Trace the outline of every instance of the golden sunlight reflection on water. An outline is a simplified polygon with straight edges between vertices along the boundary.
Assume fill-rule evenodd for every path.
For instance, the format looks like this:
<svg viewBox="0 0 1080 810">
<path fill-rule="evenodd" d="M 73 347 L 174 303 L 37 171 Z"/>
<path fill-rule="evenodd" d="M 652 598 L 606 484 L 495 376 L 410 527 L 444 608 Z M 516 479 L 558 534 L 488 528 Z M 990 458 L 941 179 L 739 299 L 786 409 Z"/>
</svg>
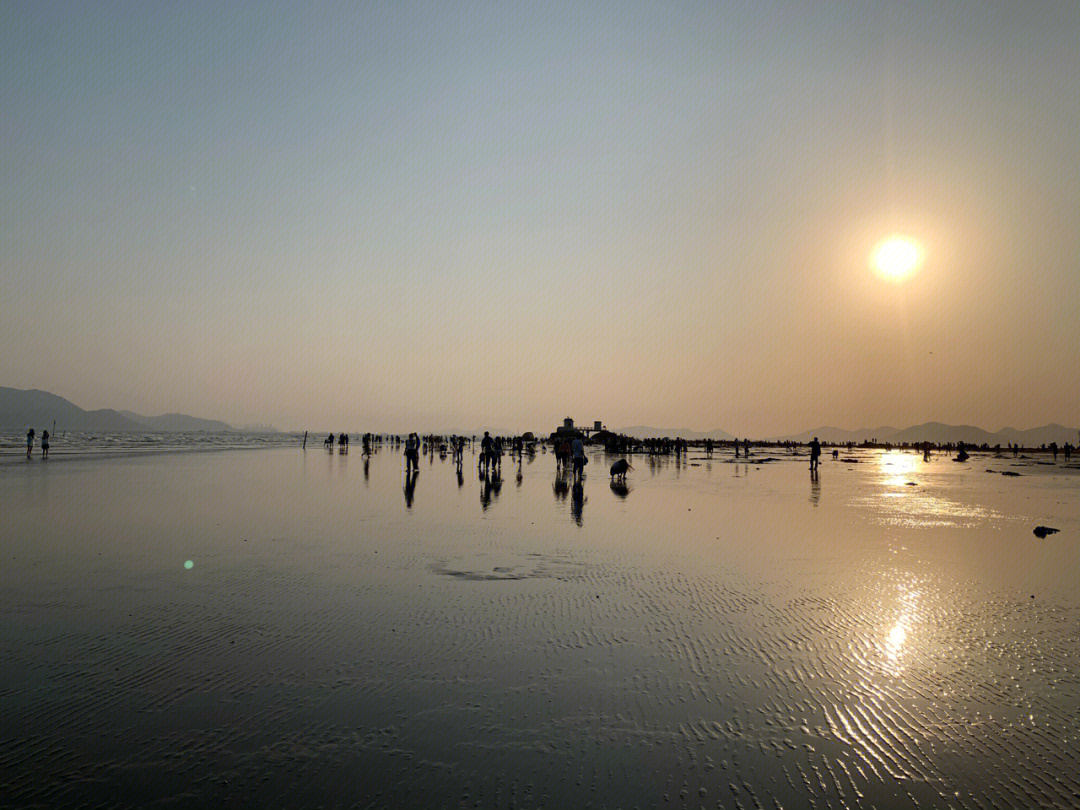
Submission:
<svg viewBox="0 0 1080 810">
<path fill-rule="evenodd" d="M 896 676 L 903 672 L 906 655 L 909 650 L 907 646 L 909 637 L 913 635 L 914 626 L 918 615 L 918 603 L 920 592 L 909 588 L 902 593 L 900 600 L 900 611 L 885 637 L 885 642 L 882 646 L 886 660 L 886 668 L 891 675 Z"/>
<path fill-rule="evenodd" d="M 884 453 L 877 456 L 877 462 L 883 476 L 883 483 L 892 486 L 904 486 L 915 480 L 914 475 L 922 463 L 919 455 L 912 453 L 896 452 L 898 453 Z"/>
</svg>

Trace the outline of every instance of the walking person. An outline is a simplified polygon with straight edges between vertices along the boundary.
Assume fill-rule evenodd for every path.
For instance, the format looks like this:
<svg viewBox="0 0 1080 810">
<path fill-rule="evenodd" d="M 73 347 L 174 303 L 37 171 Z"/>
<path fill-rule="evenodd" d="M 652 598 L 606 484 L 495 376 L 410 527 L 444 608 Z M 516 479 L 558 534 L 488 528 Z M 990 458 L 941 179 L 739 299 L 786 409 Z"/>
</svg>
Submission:
<svg viewBox="0 0 1080 810">
<path fill-rule="evenodd" d="M 584 467 L 589 461 L 585 455 L 583 443 L 580 438 L 575 438 L 571 444 L 573 463 L 573 475 L 575 480 L 580 481 L 583 476 Z"/>
<path fill-rule="evenodd" d="M 488 431 L 485 431 L 482 439 L 480 443 L 481 449 L 478 465 L 480 471 L 485 473 L 490 470 L 493 451 L 494 442 Z"/>
<path fill-rule="evenodd" d="M 27 433 L 26 444 L 27 448 L 26 457 L 29 461 L 31 458 L 35 437 L 35 432 L 33 428 L 30 428 Z"/>
<path fill-rule="evenodd" d="M 406 474 L 414 471 L 418 472 L 418 464 L 420 444 L 420 440 L 417 433 L 414 432 L 409 434 L 405 444 L 405 449 L 404 453 L 406 461 Z"/>
<path fill-rule="evenodd" d="M 821 454 L 821 446 L 817 436 L 815 436 L 810 444 L 810 468 L 811 472 L 816 472 L 818 468 Z"/>
</svg>

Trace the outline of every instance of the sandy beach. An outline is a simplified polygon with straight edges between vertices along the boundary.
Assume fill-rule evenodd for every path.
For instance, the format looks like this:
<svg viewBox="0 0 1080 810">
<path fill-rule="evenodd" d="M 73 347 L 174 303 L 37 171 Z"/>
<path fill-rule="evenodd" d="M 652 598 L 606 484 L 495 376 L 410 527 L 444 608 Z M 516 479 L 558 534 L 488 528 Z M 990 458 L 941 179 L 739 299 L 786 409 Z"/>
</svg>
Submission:
<svg viewBox="0 0 1080 810">
<path fill-rule="evenodd" d="M 384 449 L 372 458 L 292 448 L 81 459 L 0 467 L 0 500 L 5 518 L 0 618 L 0 778 L 7 807 L 518 807 L 1067 807 L 1077 802 L 1080 609 L 1078 469 L 975 455 L 967 465 L 900 452 L 853 451 L 809 479 L 805 457 L 755 465 L 692 452 L 688 461 L 636 459 L 625 491 L 611 488 L 604 454 L 594 452 L 582 493 L 556 488 L 552 454 L 504 464 L 502 485 L 484 488 L 468 450 L 460 482 L 450 461 L 425 458 L 407 506 L 400 453 Z M 1062 530 L 1041 540 L 1031 534 L 1037 524 Z"/>
</svg>

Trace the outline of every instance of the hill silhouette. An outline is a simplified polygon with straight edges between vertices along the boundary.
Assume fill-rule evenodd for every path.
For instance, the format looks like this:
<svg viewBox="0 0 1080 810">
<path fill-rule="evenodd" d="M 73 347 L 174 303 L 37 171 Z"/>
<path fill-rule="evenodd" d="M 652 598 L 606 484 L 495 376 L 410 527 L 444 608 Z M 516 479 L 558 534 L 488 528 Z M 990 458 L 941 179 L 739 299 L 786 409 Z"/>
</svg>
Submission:
<svg viewBox="0 0 1080 810">
<path fill-rule="evenodd" d="M 861 442 L 875 440 L 880 443 L 914 444 L 926 441 L 939 444 L 963 442 L 976 445 L 986 444 L 1006 446 L 1011 443 L 1027 447 L 1035 447 L 1052 442 L 1062 445 L 1067 442 L 1078 444 L 1078 432 L 1076 428 L 1071 428 L 1054 423 L 1025 430 L 1006 428 L 993 432 L 971 425 L 953 425 L 937 422 L 927 422 L 902 429 L 887 427 L 871 428 L 852 431 L 828 426 L 824 426 L 794 434 L 777 437 L 773 440 L 807 442 L 813 435 L 828 443 Z"/>
<path fill-rule="evenodd" d="M 112 409 L 85 410 L 59 395 L 36 389 L 24 390 L 0 386 L 0 429 L 51 428 L 54 421 L 58 430 L 97 432 L 187 432 L 204 431 L 213 432 L 234 430 L 225 422 L 197 418 L 183 414 L 170 414 L 148 417 L 129 411 L 120 411 Z"/>
</svg>

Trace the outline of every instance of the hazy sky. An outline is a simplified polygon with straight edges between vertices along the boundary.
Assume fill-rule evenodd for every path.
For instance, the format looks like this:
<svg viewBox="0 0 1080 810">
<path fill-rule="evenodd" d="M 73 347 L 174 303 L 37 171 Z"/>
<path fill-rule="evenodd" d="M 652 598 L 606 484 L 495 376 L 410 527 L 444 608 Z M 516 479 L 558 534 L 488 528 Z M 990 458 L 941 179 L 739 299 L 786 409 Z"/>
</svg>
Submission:
<svg viewBox="0 0 1080 810">
<path fill-rule="evenodd" d="M 549 430 L 561 417 L 773 435 L 825 424 L 858 427 L 940 420 L 998 428 L 1080 420 L 1080 3 L 521 3 L 53 3 L 0 1 L 0 385 L 51 390 L 85 407 L 187 412 L 237 423 L 260 421 L 287 428 L 444 429 L 489 425 Z M 868 268 L 873 244 L 893 231 L 918 238 L 927 256 L 920 272 L 904 283 L 885 281 Z"/>
</svg>

